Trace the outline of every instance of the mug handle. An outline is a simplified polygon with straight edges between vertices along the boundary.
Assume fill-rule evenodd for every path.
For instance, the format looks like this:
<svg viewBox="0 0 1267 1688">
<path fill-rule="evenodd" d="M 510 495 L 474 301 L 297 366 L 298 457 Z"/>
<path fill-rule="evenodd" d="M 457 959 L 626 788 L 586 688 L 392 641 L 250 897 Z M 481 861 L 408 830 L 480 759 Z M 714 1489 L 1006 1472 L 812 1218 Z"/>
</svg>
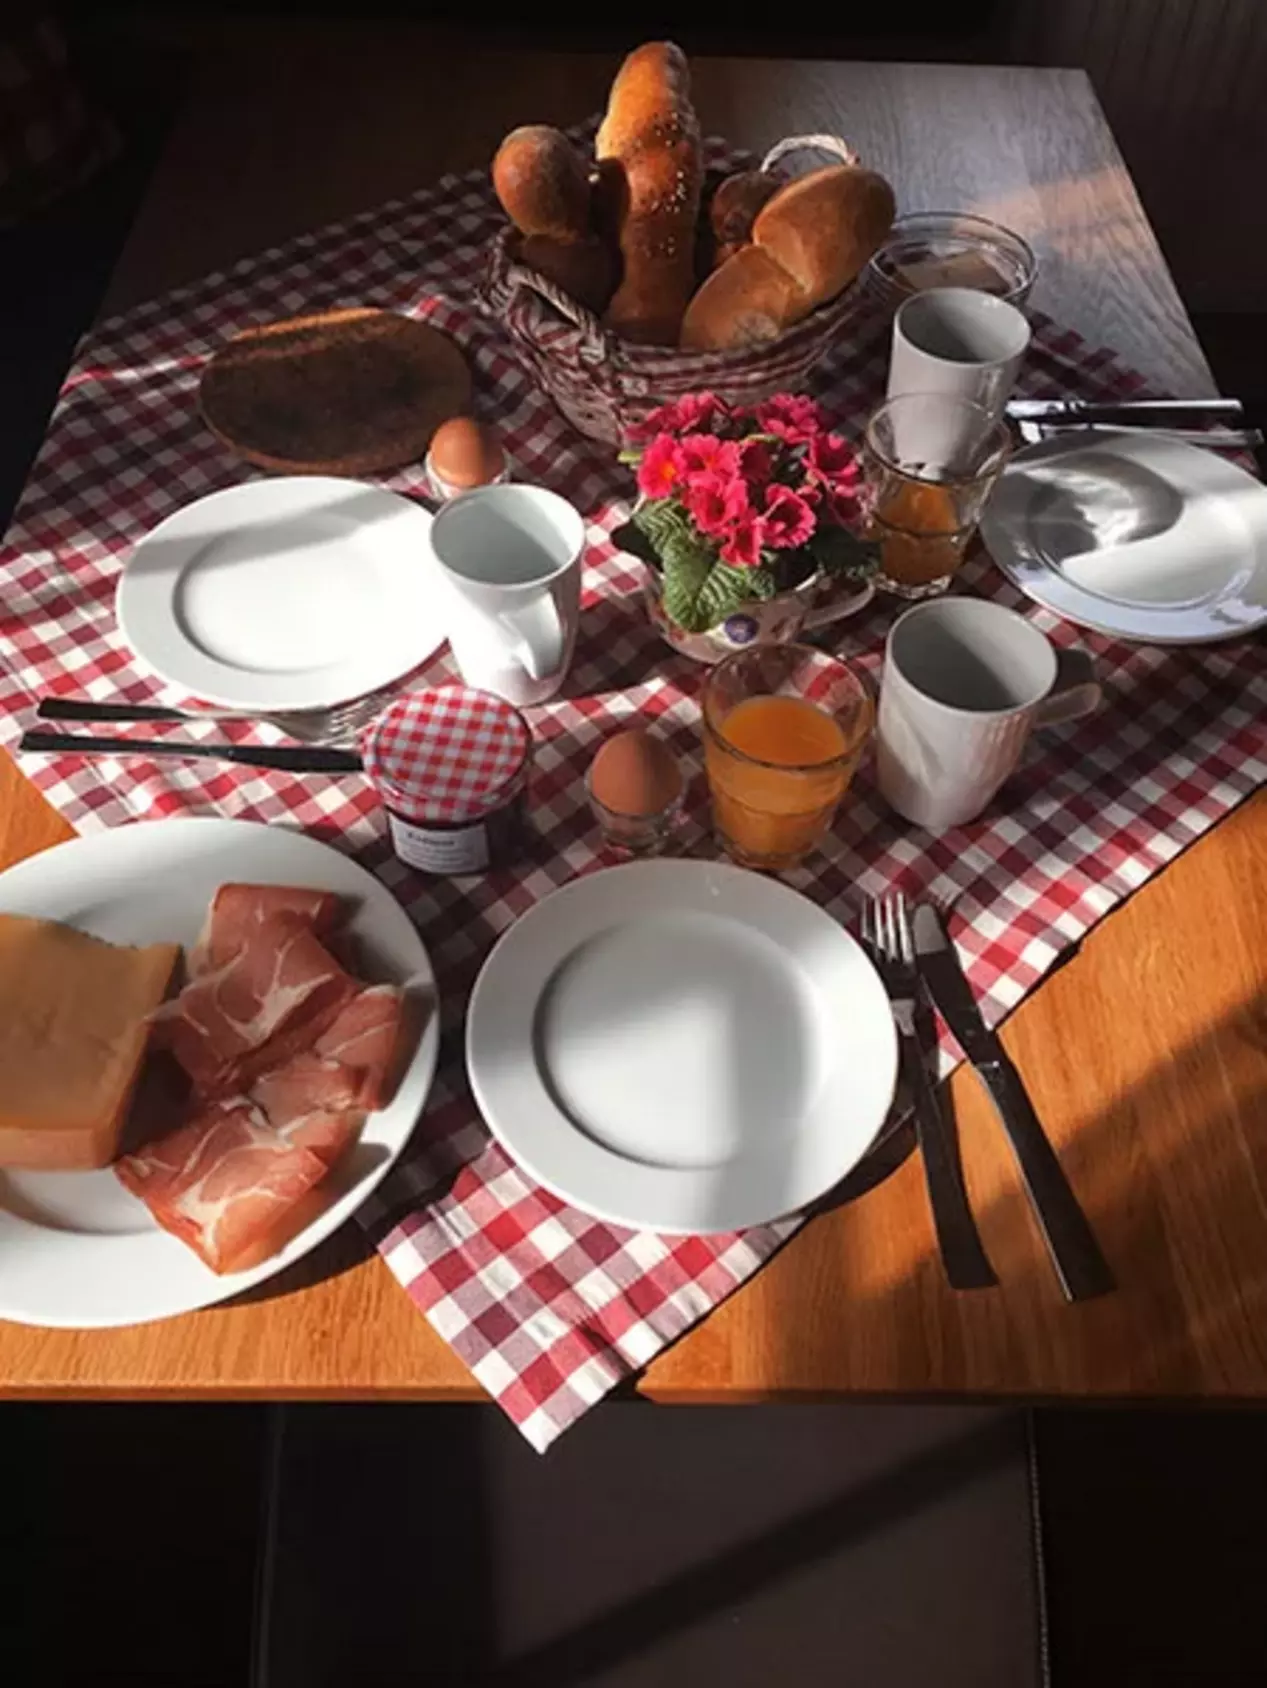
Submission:
<svg viewBox="0 0 1267 1688">
<path fill-rule="evenodd" d="M 1096 677 L 1093 660 L 1088 653 L 1078 650 L 1062 650 L 1057 653 L 1057 676 L 1052 690 L 1038 706 L 1035 716 L 1035 726 L 1046 727 L 1083 717 L 1099 708 L 1103 700 L 1103 690 Z"/>
<path fill-rule="evenodd" d="M 846 617 L 859 612 L 871 602 L 876 590 L 873 582 L 867 581 L 851 594 L 834 598 L 826 603 L 808 611 L 802 623 L 802 630 L 808 632 L 816 631 Z"/>
<path fill-rule="evenodd" d="M 517 640 L 513 655 L 534 682 L 544 681 L 556 673 L 562 665 L 564 653 L 564 626 L 553 596 L 549 591 L 542 591 L 521 609 L 502 611 L 499 620 Z"/>
</svg>

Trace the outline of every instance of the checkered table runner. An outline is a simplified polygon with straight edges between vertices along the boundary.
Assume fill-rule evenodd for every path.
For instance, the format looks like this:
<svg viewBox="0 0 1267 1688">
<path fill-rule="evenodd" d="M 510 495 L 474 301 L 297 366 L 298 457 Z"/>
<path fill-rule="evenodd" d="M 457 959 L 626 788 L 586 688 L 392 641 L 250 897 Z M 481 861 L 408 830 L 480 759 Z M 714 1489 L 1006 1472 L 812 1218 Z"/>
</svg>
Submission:
<svg viewBox="0 0 1267 1688">
<path fill-rule="evenodd" d="M 532 1185 L 490 1141 L 466 1089 L 459 1035 L 465 998 L 494 938 L 540 898 L 602 859 L 581 776 L 601 736 L 633 718 L 651 719 L 695 770 L 693 824 L 701 830 L 696 698 L 702 673 L 659 643 L 640 608 L 637 574 L 609 541 L 631 484 L 608 451 L 581 438 L 536 389 L 474 297 L 498 214 L 483 174 L 472 173 L 294 240 L 101 325 L 80 348 L 0 560 L 0 736 L 12 747 L 38 694 L 73 691 L 101 699 L 187 701 L 141 673 L 116 629 L 112 606 L 117 574 L 135 540 L 190 499 L 251 477 L 199 424 L 194 393 L 203 362 L 228 333 L 282 314 L 350 304 L 380 305 L 428 319 L 462 344 L 475 371 L 479 411 L 499 426 L 516 478 L 545 482 L 578 504 L 588 521 L 584 621 L 568 698 L 530 712 L 538 749 L 529 803 L 536 837 L 515 869 L 458 882 L 425 878 L 397 864 L 386 845 L 384 816 L 363 780 L 304 778 L 211 765 L 27 757 L 23 769 L 79 828 L 199 811 L 299 826 L 362 860 L 390 886 L 417 922 L 433 958 L 445 1006 L 442 1058 L 430 1103 L 408 1152 L 361 1216 L 406 1292 L 538 1450 L 746 1280 L 797 1227 L 796 1218 L 734 1236 L 674 1240 L 597 1223 Z M 844 921 L 854 920 L 860 898 L 896 885 L 956 906 L 956 934 L 989 1020 L 996 1022 L 1032 988 L 1060 953 L 1265 779 L 1267 759 L 1261 720 L 1267 692 L 1261 645 L 1248 641 L 1203 649 L 1134 648 L 1074 629 L 1029 606 L 979 557 L 964 575 L 970 589 L 1024 609 L 1061 645 L 1084 644 L 1097 658 L 1108 701 L 1097 717 L 1045 734 L 984 819 L 936 839 L 896 820 L 880 803 L 864 768 L 828 847 L 788 880 Z M 1112 358 L 1039 317 L 1022 387 L 1035 395 L 1125 396 L 1143 385 Z M 820 368 L 815 391 L 855 434 L 882 387 L 886 345 L 861 330 Z M 845 626 L 839 648 L 875 676 L 891 604 Z M 424 490 L 417 466 L 380 479 L 404 493 Z M 442 656 L 428 678 L 450 676 Z"/>
</svg>

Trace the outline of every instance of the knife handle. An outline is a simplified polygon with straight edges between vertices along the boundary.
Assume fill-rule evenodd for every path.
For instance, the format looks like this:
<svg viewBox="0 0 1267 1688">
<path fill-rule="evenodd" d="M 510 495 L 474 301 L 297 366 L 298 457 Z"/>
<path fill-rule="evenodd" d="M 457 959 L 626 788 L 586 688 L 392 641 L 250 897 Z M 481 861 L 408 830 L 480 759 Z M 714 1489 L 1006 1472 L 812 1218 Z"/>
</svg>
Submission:
<svg viewBox="0 0 1267 1688">
<path fill-rule="evenodd" d="M 1066 1298 L 1071 1301 L 1087 1299 L 1107 1293 L 1116 1287 L 1111 1271 L 1034 1109 L 1019 1073 L 1004 1054 L 976 1065 L 1015 1154 L 1033 1207 Z"/>
<path fill-rule="evenodd" d="M 181 710 L 157 705 L 137 705 L 115 702 L 94 702 L 86 699 L 50 697 L 40 700 L 35 714 L 42 720 L 132 723 L 153 722 L 182 722 L 188 718 Z"/>
<path fill-rule="evenodd" d="M 903 1075 L 913 1103 L 916 1134 L 924 1166 L 926 1186 L 940 1253 L 949 1283 L 955 1290 L 988 1287 L 997 1284 L 997 1277 L 986 1254 L 969 1204 L 952 1131 L 929 1077 L 916 1034 L 903 1032 L 899 1037 Z"/>
<path fill-rule="evenodd" d="M 88 756 L 98 755 L 214 759 L 257 768 L 303 773 L 349 774 L 362 771 L 362 761 L 356 753 L 336 747 L 314 746 L 253 746 L 207 741 L 150 740 L 96 735 L 70 734 L 28 728 L 19 742 L 18 751 Z"/>
</svg>

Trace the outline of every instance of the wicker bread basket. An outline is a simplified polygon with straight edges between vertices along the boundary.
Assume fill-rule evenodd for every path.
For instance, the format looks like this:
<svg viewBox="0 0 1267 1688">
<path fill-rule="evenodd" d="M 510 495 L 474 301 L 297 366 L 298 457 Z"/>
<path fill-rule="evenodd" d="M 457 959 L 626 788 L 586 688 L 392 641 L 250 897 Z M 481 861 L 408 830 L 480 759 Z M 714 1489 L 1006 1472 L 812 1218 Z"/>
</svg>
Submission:
<svg viewBox="0 0 1267 1688">
<path fill-rule="evenodd" d="M 591 438 L 616 444 L 654 408 L 690 392 L 707 390 L 736 405 L 751 405 L 778 392 L 796 390 L 858 311 L 861 288 L 856 281 L 772 342 L 725 352 L 701 352 L 636 344 L 613 335 L 595 316 L 542 275 L 512 258 L 515 230 L 508 224 L 493 243 L 483 295 L 484 307 L 501 322 L 539 382 L 573 424 Z M 856 164 L 857 155 L 838 136 L 791 136 L 772 147 L 761 163 L 767 169 L 791 152 L 809 149 L 827 153 L 835 160 Z"/>
</svg>

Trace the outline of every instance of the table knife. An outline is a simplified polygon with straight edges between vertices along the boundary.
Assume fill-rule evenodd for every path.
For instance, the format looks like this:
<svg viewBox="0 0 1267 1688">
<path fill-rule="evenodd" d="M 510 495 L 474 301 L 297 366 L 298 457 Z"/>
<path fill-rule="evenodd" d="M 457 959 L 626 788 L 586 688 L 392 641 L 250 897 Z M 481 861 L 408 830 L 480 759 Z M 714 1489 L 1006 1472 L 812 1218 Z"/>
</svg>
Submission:
<svg viewBox="0 0 1267 1688">
<path fill-rule="evenodd" d="M 1028 1194 L 1066 1298 L 1072 1301 L 1103 1294 L 1114 1288 L 1114 1279 L 1082 1210 L 1029 1099 L 1022 1080 L 995 1033 L 987 1027 L 965 977 L 943 917 L 932 905 L 922 904 L 915 910 L 913 926 L 918 969 L 936 1006 L 985 1085 L 1016 1156 Z"/>
<path fill-rule="evenodd" d="M 1080 417 L 1063 417 L 1019 421 L 1017 425 L 1023 440 L 1031 444 L 1048 439 L 1082 436 L 1091 441 L 1106 434 L 1112 436 L 1121 433 L 1146 436 L 1152 439 L 1199 446 L 1209 450 L 1250 451 L 1259 449 L 1265 443 L 1262 430 L 1255 428 L 1179 428 L 1169 424 L 1140 426 L 1138 420 L 1106 422 Z"/>
<path fill-rule="evenodd" d="M 1112 401 L 1096 401 L 1077 399 L 1014 398 L 1006 403 L 1005 414 L 1014 421 L 1028 420 L 1037 421 L 1074 420 L 1095 421 L 1155 419 L 1173 422 L 1187 416 L 1199 418 L 1240 418 L 1243 414 L 1243 405 L 1238 399 L 1219 397 L 1171 398 Z"/>
<path fill-rule="evenodd" d="M 188 742 L 64 733 L 32 729 L 23 734 L 18 746 L 20 752 L 49 753 L 92 756 L 101 755 L 216 759 L 257 768 L 303 773 L 348 774 L 362 771 L 362 761 L 356 753 L 338 748 L 314 746 L 255 746 L 209 741 Z"/>
</svg>

